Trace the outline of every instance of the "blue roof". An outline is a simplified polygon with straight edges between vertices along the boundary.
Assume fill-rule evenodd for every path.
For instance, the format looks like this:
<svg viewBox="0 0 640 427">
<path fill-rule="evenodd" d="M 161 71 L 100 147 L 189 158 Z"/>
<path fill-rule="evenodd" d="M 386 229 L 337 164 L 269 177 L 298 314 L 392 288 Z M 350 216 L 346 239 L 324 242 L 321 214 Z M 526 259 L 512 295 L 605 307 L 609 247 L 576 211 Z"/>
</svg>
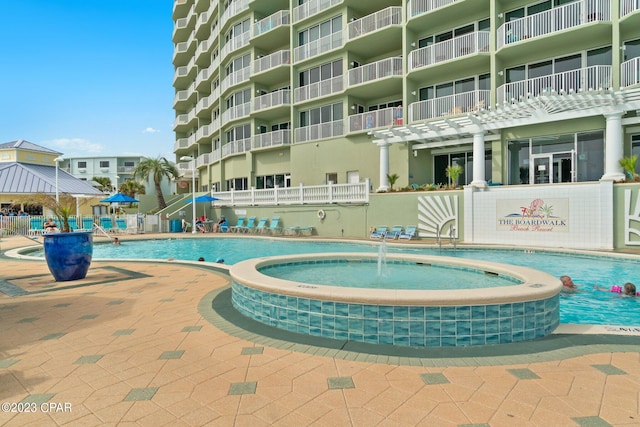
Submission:
<svg viewBox="0 0 640 427">
<path fill-rule="evenodd" d="M 9 162 L 7 163 L 0 163 L 0 194 L 31 194 L 35 193 L 56 194 L 56 167 L 41 165 Z M 101 196 L 103 193 L 92 186 L 89 182 L 81 180 L 75 177 L 60 168 L 58 171 L 58 189 L 59 193 L 77 194 Z"/>
<path fill-rule="evenodd" d="M 0 149 L 17 149 L 35 151 L 40 152 L 57 155 L 60 155 L 61 153 L 38 145 L 24 140 L 21 139 L 5 143 L 0 143 Z"/>
</svg>

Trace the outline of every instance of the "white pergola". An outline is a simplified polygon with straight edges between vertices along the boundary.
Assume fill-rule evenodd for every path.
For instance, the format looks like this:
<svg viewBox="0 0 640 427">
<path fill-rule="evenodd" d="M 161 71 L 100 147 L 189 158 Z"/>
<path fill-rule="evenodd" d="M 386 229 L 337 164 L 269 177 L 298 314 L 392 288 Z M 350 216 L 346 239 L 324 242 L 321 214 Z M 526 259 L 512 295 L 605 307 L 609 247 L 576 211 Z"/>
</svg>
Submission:
<svg viewBox="0 0 640 427">
<path fill-rule="evenodd" d="M 394 127 L 382 130 L 373 131 L 373 141 L 380 149 L 380 190 L 388 190 L 389 156 L 389 145 L 396 143 L 412 143 L 412 150 L 467 144 L 473 142 L 473 180 L 470 186 L 485 187 L 484 150 L 484 141 L 499 139 L 501 130 L 514 127 L 602 115 L 606 118 L 606 158 L 605 173 L 601 180 L 623 180 L 624 175 L 618 161 L 623 156 L 622 117 L 627 111 L 640 110 L 640 87 L 616 91 L 608 90 L 592 90 L 566 93 L 546 92 L 536 96 L 530 96 L 509 100 L 494 108 L 484 109 L 465 115 L 444 117 L 426 122 Z M 625 123 L 640 123 L 640 115 L 636 118 L 625 119 Z"/>
</svg>

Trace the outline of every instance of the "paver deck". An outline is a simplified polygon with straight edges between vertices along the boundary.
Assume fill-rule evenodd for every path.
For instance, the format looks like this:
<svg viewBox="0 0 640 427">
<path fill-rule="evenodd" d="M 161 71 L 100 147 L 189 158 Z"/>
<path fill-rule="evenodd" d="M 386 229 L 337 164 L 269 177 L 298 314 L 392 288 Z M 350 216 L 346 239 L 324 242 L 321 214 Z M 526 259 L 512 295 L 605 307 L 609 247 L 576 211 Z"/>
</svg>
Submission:
<svg viewBox="0 0 640 427">
<path fill-rule="evenodd" d="M 378 352 L 357 346 L 337 346 L 334 342 L 303 339 L 246 322 L 230 306 L 228 295 L 229 277 L 209 267 L 207 263 L 94 261 L 85 280 L 63 283 L 54 282 L 43 261 L 16 260 L 0 256 L 0 280 L 6 289 L 23 290 L 10 296 L 0 291 L 0 402 L 5 402 L 0 413 L 0 425 L 98 425 L 331 426 L 640 426 L 640 337 L 564 335 L 521 345 L 412 352 L 389 348 Z M 26 243 L 19 238 L 3 238 L 0 243 L 1 252 Z"/>
</svg>

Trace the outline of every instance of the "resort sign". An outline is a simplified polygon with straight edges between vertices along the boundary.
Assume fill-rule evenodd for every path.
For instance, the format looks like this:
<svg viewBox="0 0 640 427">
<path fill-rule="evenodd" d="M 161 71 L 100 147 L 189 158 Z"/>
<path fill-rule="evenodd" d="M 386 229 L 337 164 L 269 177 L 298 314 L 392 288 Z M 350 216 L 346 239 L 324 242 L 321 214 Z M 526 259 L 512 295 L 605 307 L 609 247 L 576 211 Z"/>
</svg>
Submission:
<svg viewBox="0 0 640 427">
<path fill-rule="evenodd" d="M 569 232 L 568 215 L 568 199 L 504 199 L 502 200 L 496 200 L 496 207 L 497 231 L 541 232 Z"/>
</svg>

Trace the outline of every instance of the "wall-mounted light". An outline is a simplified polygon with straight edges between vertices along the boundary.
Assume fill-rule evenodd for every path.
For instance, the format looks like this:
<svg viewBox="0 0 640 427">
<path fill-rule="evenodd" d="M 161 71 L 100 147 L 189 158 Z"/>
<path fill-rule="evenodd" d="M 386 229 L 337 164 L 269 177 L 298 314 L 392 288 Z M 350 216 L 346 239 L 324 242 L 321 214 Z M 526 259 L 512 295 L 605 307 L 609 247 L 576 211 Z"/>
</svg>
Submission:
<svg viewBox="0 0 640 427">
<path fill-rule="evenodd" d="M 415 47 L 414 48 L 416 47 L 416 43 L 415 42 L 411 42 L 411 47 Z"/>
<path fill-rule="evenodd" d="M 416 157 L 418 156 L 418 152 L 417 150 L 413 150 L 413 156 Z"/>
<path fill-rule="evenodd" d="M 411 94 L 411 95 L 416 96 L 417 92 L 416 91 L 412 91 Z"/>
<path fill-rule="evenodd" d="M 351 61 L 350 64 L 351 67 L 354 67 L 355 66 L 355 62 L 353 61 Z"/>
<path fill-rule="evenodd" d="M 498 16 L 498 18 L 503 18 L 503 13 L 499 13 Z"/>
<path fill-rule="evenodd" d="M 505 75 L 504 74 L 504 72 L 502 71 L 498 71 L 498 75 L 501 76 Z"/>
</svg>

